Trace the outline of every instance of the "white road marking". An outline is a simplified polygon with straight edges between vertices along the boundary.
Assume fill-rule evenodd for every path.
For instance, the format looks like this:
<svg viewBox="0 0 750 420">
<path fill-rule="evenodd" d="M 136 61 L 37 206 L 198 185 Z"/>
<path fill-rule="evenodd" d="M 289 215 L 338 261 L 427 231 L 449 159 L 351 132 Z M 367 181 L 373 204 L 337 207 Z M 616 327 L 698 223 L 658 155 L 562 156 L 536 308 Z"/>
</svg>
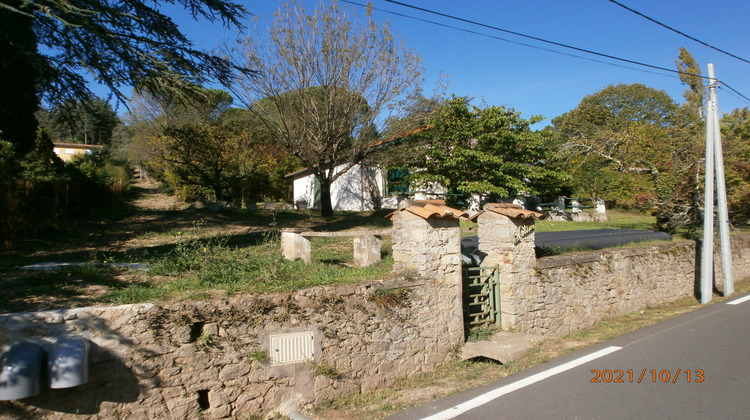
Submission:
<svg viewBox="0 0 750 420">
<path fill-rule="evenodd" d="M 447 420 L 452 419 L 468 411 L 483 405 L 497 398 L 530 385 L 589 362 L 619 350 L 623 347 L 612 346 L 606 348 L 555 367 L 510 384 L 500 387 L 443 411 L 424 418 L 421 420 Z"/>
<path fill-rule="evenodd" d="M 726 303 L 729 305 L 737 305 L 745 302 L 750 300 L 750 295 L 749 295 L 742 298 L 737 299 Z"/>
</svg>

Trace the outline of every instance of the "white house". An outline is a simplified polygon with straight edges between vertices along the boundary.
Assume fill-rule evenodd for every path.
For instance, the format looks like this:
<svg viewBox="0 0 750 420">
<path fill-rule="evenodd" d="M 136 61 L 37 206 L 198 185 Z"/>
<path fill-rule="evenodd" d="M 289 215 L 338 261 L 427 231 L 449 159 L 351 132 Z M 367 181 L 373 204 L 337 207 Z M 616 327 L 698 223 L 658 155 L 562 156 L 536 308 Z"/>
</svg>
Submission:
<svg viewBox="0 0 750 420">
<path fill-rule="evenodd" d="M 378 165 L 371 165 L 360 163 L 352 167 L 333 182 L 331 188 L 331 194 L 332 206 L 335 211 L 367 211 L 381 208 L 395 209 L 400 201 L 407 196 L 419 200 L 434 198 L 443 198 L 444 188 L 439 185 L 433 185 L 423 190 L 404 184 L 403 179 L 409 172 L 402 170 L 387 170 Z M 296 208 L 320 208 L 320 189 L 318 181 L 309 169 L 304 169 L 285 176 L 293 179 L 293 197 Z M 344 166 L 337 166 L 336 171 L 343 170 Z"/>
<path fill-rule="evenodd" d="M 334 181 L 331 186 L 331 199 L 333 209 L 337 211 L 362 211 L 371 210 L 382 207 L 382 201 L 385 194 L 386 183 L 382 168 L 361 164 L 357 164 L 351 168 Z M 320 208 L 320 186 L 316 178 L 309 169 L 305 169 L 286 175 L 286 178 L 293 178 L 293 199 L 297 208 Z M 337 173 L 343 169 L 343 165 L 336 168 Z"/>
</svg>

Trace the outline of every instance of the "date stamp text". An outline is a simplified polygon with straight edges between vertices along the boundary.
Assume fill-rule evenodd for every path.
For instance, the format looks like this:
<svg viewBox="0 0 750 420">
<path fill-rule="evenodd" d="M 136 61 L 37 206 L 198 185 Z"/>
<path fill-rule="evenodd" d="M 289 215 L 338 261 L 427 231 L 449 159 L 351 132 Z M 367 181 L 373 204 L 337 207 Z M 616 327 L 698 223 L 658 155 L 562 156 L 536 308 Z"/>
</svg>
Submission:
<svg viewBox="0 0 750 420">
<path fill-rule="evenodd" d="M 602 370 L 592 368 L 591 372 L 593 376 L 590 380 L 591 383 L 670 383 L 675 384 L 679 382 L 692 383 L 700 383 L 705 380 L 704 371 L 700 369 L 688 369 L 684 370 L 680 369 L 675 370 L 661 369 L 643 369 L 640 371 L 630 369 L 626 370 L 616 369 L 612 370 L 608 369 Z"/>
</svg>

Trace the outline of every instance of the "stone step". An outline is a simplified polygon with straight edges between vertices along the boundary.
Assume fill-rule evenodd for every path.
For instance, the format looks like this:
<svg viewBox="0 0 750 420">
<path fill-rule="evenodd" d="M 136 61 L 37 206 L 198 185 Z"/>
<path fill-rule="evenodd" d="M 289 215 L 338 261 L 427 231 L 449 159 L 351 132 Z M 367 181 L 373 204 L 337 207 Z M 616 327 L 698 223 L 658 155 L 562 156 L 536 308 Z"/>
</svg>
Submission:
<svg viewBox="0 0 750 420">
<path fill-rule="evenodd" d="M 505 364 L 518 359 L 544 339 L 542 336 L 530 334 L 507 332 L 497 332 L 490 336 L 488 340 L 483 340 L 465 343 L 461 351 L 461 360 L 466 360 L 478 357 L 483 357 L 495 360 Z"/>
</svg>

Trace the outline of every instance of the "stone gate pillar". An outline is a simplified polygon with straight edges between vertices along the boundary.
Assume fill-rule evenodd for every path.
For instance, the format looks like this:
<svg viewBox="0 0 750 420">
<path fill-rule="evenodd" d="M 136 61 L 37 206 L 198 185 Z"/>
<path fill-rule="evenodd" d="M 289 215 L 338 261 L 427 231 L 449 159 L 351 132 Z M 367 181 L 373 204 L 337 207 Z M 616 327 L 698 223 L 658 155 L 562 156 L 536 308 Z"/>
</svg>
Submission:
<svg viewBox="0 0 750 420">
<path fill-rule="evenodd" d="M 440 334 L 444 334 L 446 343 L 456 344 L 463 341 L 462 266 L 461 258 L 459 217 L 469 217 L 465 212 L 445 206 L 442 200 L 404 200 L 396 211 L 389 216 L 393 222 L 392 245 L 395 273 L 416 277 L 431 284 L 431 292 L 425 303 L 426 308 L 433 313 Z"/>
<path fill-rule="evenodd" d="M 523 300 L 524 290 L 531 282 L 537 266 L 535 250 L 535 234 L 534 221 L 545 217 L 542 213 L 526 210 L 517 205 L 506 203 L 488 203 L 481 212 L 473 216 L 471 220 L 478 222 L 479 253 L 485 255 L 482 266 L 498 266 L 500 281 L 501 305 L 501 321 L 503 330 L 510 330 L 515 329 L 519 320 L 528 306 Z"/>
</svg>

